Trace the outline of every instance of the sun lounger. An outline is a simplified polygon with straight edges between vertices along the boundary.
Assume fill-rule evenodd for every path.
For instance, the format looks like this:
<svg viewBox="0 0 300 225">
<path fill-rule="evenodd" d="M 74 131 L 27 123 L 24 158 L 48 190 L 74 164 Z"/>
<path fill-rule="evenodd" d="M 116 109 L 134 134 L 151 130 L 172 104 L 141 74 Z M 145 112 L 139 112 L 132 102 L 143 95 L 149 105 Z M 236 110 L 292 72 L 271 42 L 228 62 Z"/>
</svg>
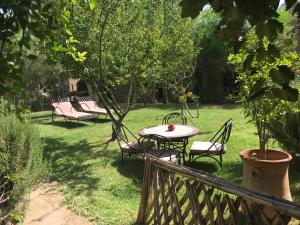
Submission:
<svg viewBox="0 0 300 225">
<path fill-rule="evenodd" d="M 83 111 L 89 113 L 93 113 L 98 115 L 99 114 L 106 115 L 107 117 L 108 113 L 107 110 L 105 108 L 101 108 L 97 106 L 96 102 L 94 101 L 89 97 L 77 97 L 77 99 L 78 103 L 82 110 Z M 113 112 L 113 110 L 110 111 Z"/>
<path fill-rule="evenodd" d="M 78 112 L 72 105 L 68 97 L 65 99 L 59 99 L 59 101 L 53 101 L 51 105 L 52 105 L 53 109 L 52 116 L 52 121 L 54 121 L 54 116 L 58 116 L 63 117 L 66 119 L 76 120 L 78 121 L 84 119 L 95 118 L 96 116 L 95 114 L 84 112 Z"/>
</svg>

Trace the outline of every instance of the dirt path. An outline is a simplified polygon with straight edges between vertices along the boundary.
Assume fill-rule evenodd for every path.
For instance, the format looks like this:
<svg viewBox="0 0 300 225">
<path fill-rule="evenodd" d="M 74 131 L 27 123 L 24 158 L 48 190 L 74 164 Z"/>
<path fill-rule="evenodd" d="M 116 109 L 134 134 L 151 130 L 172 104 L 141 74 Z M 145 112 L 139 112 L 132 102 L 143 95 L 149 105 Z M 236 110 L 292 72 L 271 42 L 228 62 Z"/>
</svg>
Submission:
<svg viewBox="0 0 300 225">
<path fill-rule="evenodd" d="M 41 185 L 30 193 L 30 198 L 29 207 L 28 207 L 24 222 L 24 225 L 92 225 L 92 222 L 85 218 L 83 218 L 77 215 L 65 206 L 61 204 L 63 198 L 63 194 L 58 191 L 58 187 L 57 183 L 52 183 L 50 184 L 43 184 Z"/>
</svg>

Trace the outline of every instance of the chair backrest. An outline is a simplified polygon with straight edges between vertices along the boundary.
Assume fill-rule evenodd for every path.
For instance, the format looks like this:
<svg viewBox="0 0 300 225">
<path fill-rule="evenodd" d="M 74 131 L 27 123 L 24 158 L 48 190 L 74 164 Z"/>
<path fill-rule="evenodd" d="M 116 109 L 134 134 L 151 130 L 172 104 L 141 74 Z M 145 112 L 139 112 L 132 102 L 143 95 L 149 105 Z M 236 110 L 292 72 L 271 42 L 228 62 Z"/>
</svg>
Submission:
<svg viewBox="0 0 300 225">
<path fill-rule="evenodd" d="M 122 142 L 126 143 L 129 147 L 130 138 L 132 138 L 136 140 L 134 141 L 138 141 L 138 140 L 134 134 L 123 124 L 122 123 L 117 125 L 113 121 L 112 125 L 113 131 L 116 136 L 116 138 L 118 142 L 120 147 L 121 147 Z"/>
<path fill-rule="evenodd" d="M 225 144 L 228 142 L 231 134 L 233 120 L 231 119 L 227 121 L 224 125 L 224 132 L 223 139 L 222 143 Z"/>
<path fill-rule="evenodd" d="M 174 113 L 167 114 L 163 119 L 162 124 L 164 124 L 162 125 L 171 123 L 185 125 L 187 124 L 187 119 L 182 113 L 176 112 L 172 112 Z"/>
<path fill-rule="evenodd" d="M 221 140 L 220 144 L 222 145 L 222 150 L 224 149 L 224 145 L 228 142 L 230 137 L 232 128 L 232 124 L 233 120 L 231 119 L 225 122 L 225 123 L 218 131 L 213 137 L 210 141 L 214 144 L 215 143 L 220 141 Z"/>
<path fill-rule="evenodd" d="M 57 108 L 62 111 L 61 112 L 65 113 L 76 112 L 76 111 L 72 105 L 69 98 L 63 98 L 65 99 L 60 99 L 56 101 L 52 101 L 52 104 L 51 104 L 54 108 L 54 110 L 58 111 L 56 110 Z"/>
</svg>

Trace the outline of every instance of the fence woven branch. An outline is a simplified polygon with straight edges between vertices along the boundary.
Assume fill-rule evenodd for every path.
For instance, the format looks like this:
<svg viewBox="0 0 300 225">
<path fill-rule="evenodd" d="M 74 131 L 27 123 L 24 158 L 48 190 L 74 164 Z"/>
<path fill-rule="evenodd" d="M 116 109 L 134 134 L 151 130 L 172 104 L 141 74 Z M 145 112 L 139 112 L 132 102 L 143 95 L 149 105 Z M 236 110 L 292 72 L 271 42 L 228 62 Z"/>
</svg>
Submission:
<svg viewBox="0 0 300 225">
<path fill-rule="evenodd" d="M 238 185 L 216 177 L 204 172 L 162 161 L 154 157 L 147 157 L 145 167 L 142 194 L 137 220 L 137 224 L 153 224 L 157 225 L 164 224 L 176 224 L 223 225 L 286 225 L 300 225 L 300 205 L 265 194 L 260 193 L 249 190 Z"/>
</svg>

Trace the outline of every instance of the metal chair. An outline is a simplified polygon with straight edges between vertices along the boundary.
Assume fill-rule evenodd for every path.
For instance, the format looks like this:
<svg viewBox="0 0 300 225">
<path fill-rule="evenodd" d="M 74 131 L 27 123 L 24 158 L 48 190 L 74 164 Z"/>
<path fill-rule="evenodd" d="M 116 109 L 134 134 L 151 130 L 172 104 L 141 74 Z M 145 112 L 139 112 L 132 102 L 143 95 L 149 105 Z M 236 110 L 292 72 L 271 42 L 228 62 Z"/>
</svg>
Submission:
<svg viewBox="0 0 300 225">
<path fill-rule="evenodd" d="M 197 158 L 206 156 L 211 158 L 217 161 L 221 168 L 223 168 L 222 165 L 223 160 L 222 156 L 224 155 L 227 150 L 226 146 L 225 145 L 228 141 L 229 140 L 232 128 L 232 124 L 233 120 L 231 119 L 225 123 L 211 139 L 209 142 L 195 141 L 193 143 L 190 150 L 189 156 L 189 160 L 192 161 L 196 160 Z"/>
<path fill-rule="evenodd" d="M 118 125 L 118 127 L 114 122 L 112 126 L 113 127 L 113 131 L 116 136 L 121 152 L 122 158 L 122 162 L 124 162 L 124 154 L 128 156 L 129 157 L 133 154 L 139 155 L 143 157 L 144 159 L 144 152 L 143 147 L 149 147 L 145 145 L 147 144 L 141 144 L 138 138 L 123 124 Z"/>
<path fill-rule="evenodd" d="M 182 114 L 178 112 L 173 112 L 168 114 L 163 118 L 162 123 L 164 125 L 171 123 L 185 125 L 187 124 L 187 118 Z"/>
<path fill-rule="evenodd" d="M 168 114 L 163 118 L 162 123 L 164 125 L 166 125 L 170 123 L 184 125 L 188 124 L 187 123 L 187 118 L 181 113 L 177 112 L 173 112 Z M 176 144 L 177 147 L 180 151 L 182 155 L 183 161 L 184 164 L 185 162 L 185 155 L 187 155 L 186 152 L 186 147 L 188 143 L 188 139 L 176 139 L 178 140 L 173 140 L 173 144 Z"/>
<path fill-rule="evenodd" d="M 145 147 L 143 148 L 145 156 L 150 155 L 152 155 L 164 161 L 169 161 L 175 163 L 180 163 L 180 153 L 177 149 L 176 143 L 174 143 L 168 138 L 161 135 L 154 134 L 150 134 L 146 136 L 145 136 L 140 139 L 140 144 Z M 156 147 L 155 143 L 157 143 Z"/>
</svg>

